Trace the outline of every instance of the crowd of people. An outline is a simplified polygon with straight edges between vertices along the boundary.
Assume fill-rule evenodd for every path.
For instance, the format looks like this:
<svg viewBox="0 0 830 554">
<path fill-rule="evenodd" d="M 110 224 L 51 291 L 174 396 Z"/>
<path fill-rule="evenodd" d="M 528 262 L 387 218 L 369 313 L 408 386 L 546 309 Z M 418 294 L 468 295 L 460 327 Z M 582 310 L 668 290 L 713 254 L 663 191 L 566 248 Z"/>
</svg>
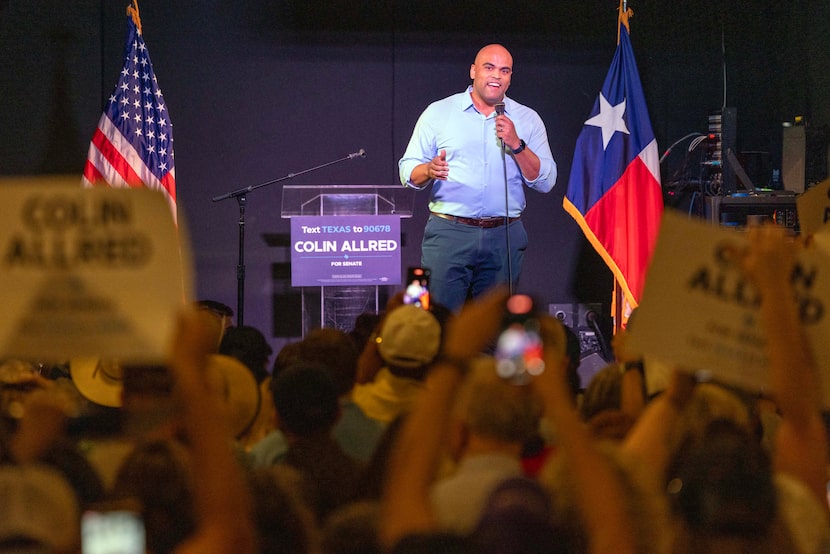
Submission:
<svg viewBox="0 0 830 554">
<path fill-rule="evenodd" d="M 377 553 L 454 552 L 533 553 L 721 552 L 830 553 L 828 501 L 828 434 L 820 397 L 820 374 L 786 289 L 795 254 L 790 240 L 779 227 L 751 228 L 750 250 L 741 254 L 742 269 L 761 294 L 760 314 L 770 359 L 770 388 L 761 396 L 712 381 L 699 384 L 690 368 L 675 368 L 662 391 L 646 395 L 649 366 L 626 346 L 624 330 L 615 336 L 615 361 L 586 384 L 576 381 L 579 352 L 573 333 L 552 317 L 538 313 L 545 368 L 521 383 L 499 377 L 491 350 L 505 314 L 506 287 L 496 287 L 454 312 L 433 304 L 429 310 L 402 304 L 400 292 L 380 315 L 366 314 L 353 331 L 319 329 L 273 353 L 259 329 L 227 326 L 227 313 L 216 303 L 198 303 L 182 312 L 166 365 L 140 366 L 85 360 L 49 368 L 9 359 L 0 366 L 0 552 L 83 552 L 214 553 Z M 92 542 L 141 535 L 145 541 L 138 551 L 111 541 L 93 551 Z M 109 528 L 100 523 L 111 513 L 119 516 Z"/>
</svg>

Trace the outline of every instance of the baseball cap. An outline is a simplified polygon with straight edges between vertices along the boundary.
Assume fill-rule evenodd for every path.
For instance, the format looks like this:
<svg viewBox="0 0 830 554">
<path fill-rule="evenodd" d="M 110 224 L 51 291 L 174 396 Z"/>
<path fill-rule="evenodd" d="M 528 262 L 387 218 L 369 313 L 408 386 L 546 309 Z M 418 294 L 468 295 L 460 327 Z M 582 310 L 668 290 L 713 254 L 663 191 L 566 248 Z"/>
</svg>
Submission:
<svg viewBox="0 0 830 554">
<path fill-rule="evenodd" d="M 431 362 L 438 352 L 441 340 L 441 327 L 437 319 L 428 311 L 412 305 L 403 305 L 389 312 L 383 322 L 378 338 L 378 352 L 385 362 L 391 365 L 407 368 L 416 368 Z"/>
</svg>

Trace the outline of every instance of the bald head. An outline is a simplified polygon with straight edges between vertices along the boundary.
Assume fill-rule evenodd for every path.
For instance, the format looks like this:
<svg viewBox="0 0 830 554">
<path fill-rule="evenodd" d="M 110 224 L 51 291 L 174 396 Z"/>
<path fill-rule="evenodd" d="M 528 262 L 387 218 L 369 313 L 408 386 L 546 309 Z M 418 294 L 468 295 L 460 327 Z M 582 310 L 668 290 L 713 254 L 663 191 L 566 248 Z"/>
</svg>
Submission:
<svg viewBox="0 0 830 554">
<path fill-rule="evenodd" d="M 503 45 L 493 43 L 485 46 L 480 49 L 477 54 L 474 63 L 476 65 L 482 63 L 487 59 L 493 57 L 497 57 L 500 59 L 505 59 L 509 60 L 509 65 L 512 70 L 512 57 L 508 50 Z"/>
</svg>

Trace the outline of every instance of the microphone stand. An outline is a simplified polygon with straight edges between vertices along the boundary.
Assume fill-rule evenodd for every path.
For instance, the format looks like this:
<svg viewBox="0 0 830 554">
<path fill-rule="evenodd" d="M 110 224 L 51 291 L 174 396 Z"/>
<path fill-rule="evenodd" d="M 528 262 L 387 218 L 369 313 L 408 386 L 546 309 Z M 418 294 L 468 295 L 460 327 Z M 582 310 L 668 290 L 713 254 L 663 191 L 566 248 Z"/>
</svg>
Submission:
<svg viewBox="0 0 830 554">
<path fill-rule="evenodd" d="M 509 210 L 509 204 L 508 185 L 505 147 L 503 139 L 501 141 L 501 154 L 503 165 L 504 182 L 505 202 L 505 229 L 508 279 L 509 285 L 509 294 L 512 296 L 514 292 L 514 287 L 512 271 L 512 255 L 509 228 L 510 221 Z"/>
<path fill-rule="evenodd" d="M 501 154 L 503 169 L 505 204 L 505 216 L 504 214 L 507 261 L 507 266 L 509 290 L 509 294 L 512 296 L 514 292 L 514 287 L 512 271 L 512 259 L 511 244 L 509 230 L 510 219 L 509 212 L 509 203 L 508 184 L 506 158 L 506 154 L 504 140 L 500 139 Z M 496 115 L 504 115 L 505 106 L 503 102 L 499 102 L 495 107 Z"/>
<path fill-rule="evenodd" d="M 284 181 L 302 175 L 348 160 L 358 158 L 364 158 L 366 154 L 364 148 L 359 151 L 329 162 L 278 178 L 254 185 L 247 186 L 212 198 L 213 203 L 236 197 L 239 206 L 238 237 L 237 293 L 237 305 L 236 324 L 241 327 L 244 323 L 244 300 L 245 276 L 244 253 L 245 229 L 245 209 L 247 201 L 247 194 L 257 189 Z"/>
</svg>

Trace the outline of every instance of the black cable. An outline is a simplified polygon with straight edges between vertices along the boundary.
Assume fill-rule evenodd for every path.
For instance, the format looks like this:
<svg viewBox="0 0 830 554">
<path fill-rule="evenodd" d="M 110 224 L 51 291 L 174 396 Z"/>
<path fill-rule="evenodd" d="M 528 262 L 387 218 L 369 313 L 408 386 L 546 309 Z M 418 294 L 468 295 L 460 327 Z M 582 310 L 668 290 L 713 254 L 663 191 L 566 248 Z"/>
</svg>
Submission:
<svg viewBox="0 0 830 554">
<path fill-rule="evenodd" d="M 507 255 L 507 265 L 509 293 L 512 297 L 514 290 L 512 267 L 512 257 L 510 235 L 509 227 L 510 223 L 509 204 L 508 179 L 507 176 L 506 155 L 504 139 L 502 138 L 500 142 L 501 155 L 503 167 L 504 190 L 505 200 L 505 207 L 504 222 L 506 243 Z M 496 115 L 504 115 L 505 105 L 503 102 L 498 102 L 495 107 Z"/>
<path fill-rule="evenodd" d="M 613 360 L 613 355 L 609 347 L 609 343 L 599 324 L 599 316 L 594 310 L 588 310 L 585 315 L 586 321 L 597 336 L 601 355 L 604 360 L 609 361 Z"/>
<path fill-rule="evenodd" d="M 507 178 L 506 153 L 503 138 L 501 141 L 501 154 L 503 165 L 505 200 L 505 231 L 507 254 L 507 265 L 509 288 L 509 294 L 513 296 L 512 261 L 512 254 L 509 228 L 510 222 L 509 205 L 508 182 Z"/>
</svg>

